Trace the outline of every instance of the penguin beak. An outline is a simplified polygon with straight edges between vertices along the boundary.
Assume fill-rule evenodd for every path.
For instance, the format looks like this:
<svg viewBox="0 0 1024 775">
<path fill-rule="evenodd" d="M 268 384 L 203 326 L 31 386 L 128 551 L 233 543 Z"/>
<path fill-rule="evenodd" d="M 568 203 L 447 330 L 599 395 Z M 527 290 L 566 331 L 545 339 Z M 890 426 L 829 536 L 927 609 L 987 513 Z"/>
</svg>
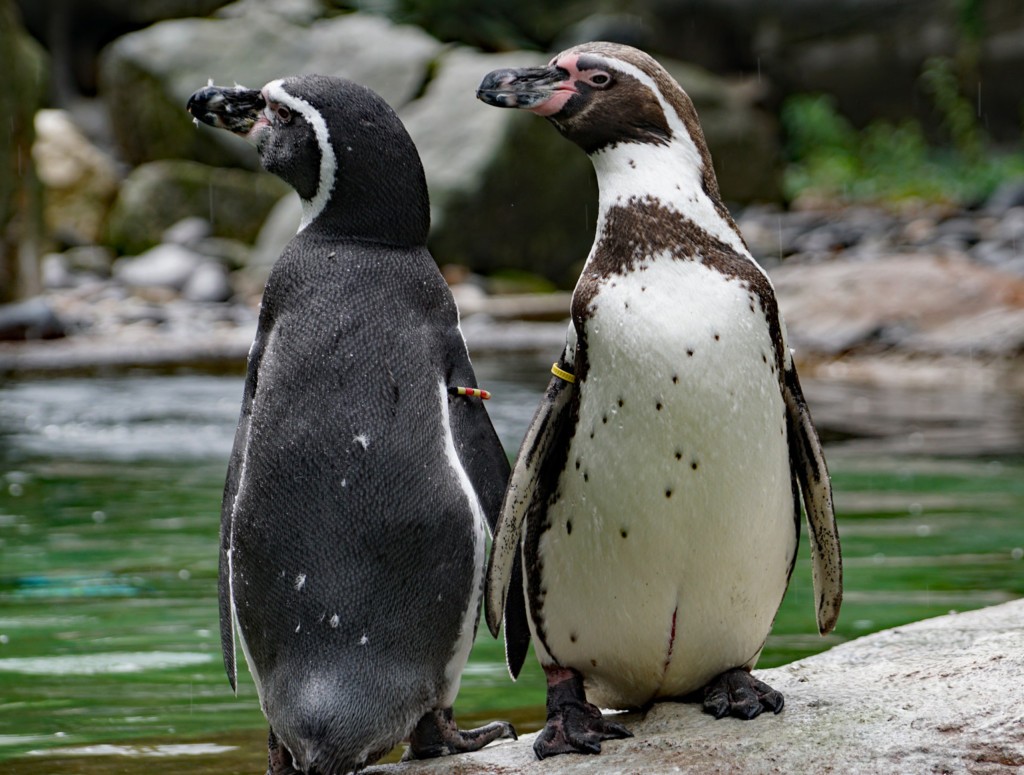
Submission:
<svg viewBox="0 0 1024 775">
<path fill-rule="evenodd" d="M 579 94 L 568 71 L 555 65 L 539 68 L 499 69 L 486 75 L 477 90 L 477 98 L 489 105 L 497 107 L 525 109 L 543 116 L 551 116 L 557 114 L 571 98 Z"/>
<path fill-rule="evenodd" d="M 267 103 L 261 92 L 237 86 L 233 87 L 221 87 L 210 84 L 194 93 L 189 99 L 186 108 L 196 121 L 200 121 L 214 127 L 227 130 L 240 136 L 247 137 L 254 127 L 263 118 L 263 111 Z"/>
</svg>

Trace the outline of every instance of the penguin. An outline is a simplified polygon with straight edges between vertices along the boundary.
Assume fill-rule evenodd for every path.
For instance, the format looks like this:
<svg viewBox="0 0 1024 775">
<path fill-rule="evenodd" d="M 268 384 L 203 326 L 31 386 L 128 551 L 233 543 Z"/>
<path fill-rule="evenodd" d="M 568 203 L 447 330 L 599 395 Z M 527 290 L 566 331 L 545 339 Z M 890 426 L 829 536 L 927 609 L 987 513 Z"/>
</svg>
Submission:
<svg viewBox="0 0 1024 775">
<path fill-rule="evenodd" d="M 603 740 L 629 736 L 629 731 L 598 710 L 639 708 L 662 699 L 699 699 L 711 715 L 745 718 L 783 709 L 783 696 L 752 675 L 795 566 L 800 529 L 801 493 L 810 529 L 817 624 L 822 635 L 834 628 L 842 597 L 841 555 L 827 467 L 802 391 L 771 282 L 752 256 L 722 199 L 696 112 L 687 94 L 651 56 L 630 46 L 598 42 L 575 46 L 555 56 L 546 67 L 496 70 L 485 76 L 476 95 L 486 104 L 538 113 L 590 156 L 596 171 L 600 198 L 595 240 L 573 293 L 566 344 L 517 456 L 495 533 L 485 591 L 488 627 L 496 636 L 504 620 L 507 660 L 514 679 L 531 640 L 547 678 L 547 723 L 533 746 L 538 758 L 569 752 L 598 753 Z"/>
<path fill-rule="evenodd" d="M 193 94 L 186 107 L 197 121 L 227 130 L 254 143 L 263 167 L 293 186 L 302 200 L 302 223 L 272 269 L 264 290 L 223 497 L 219 573 L 220 630 L 225 668 L 233 688 L 237 688 L 236 635 L 269 723 L 268 774 L 336 775 L 361 769 L 408 738 L 408 758 L 425 758 L 477 749 L 496 739 L 516 737 L 511 724 L 497 721 L 475 730 L 459 731 L 451 710 L 478 623 L 486 560 L 485 535 L 496 520 L 510 466 L 482 403 L 452 296 L 426 246 L 430 212 L 423 169 L 414 145 L 394 111 L 375 92 L 345 79 L 308 75 L 272 81 L 259 90 L 209 85 Z"/>
</svg>

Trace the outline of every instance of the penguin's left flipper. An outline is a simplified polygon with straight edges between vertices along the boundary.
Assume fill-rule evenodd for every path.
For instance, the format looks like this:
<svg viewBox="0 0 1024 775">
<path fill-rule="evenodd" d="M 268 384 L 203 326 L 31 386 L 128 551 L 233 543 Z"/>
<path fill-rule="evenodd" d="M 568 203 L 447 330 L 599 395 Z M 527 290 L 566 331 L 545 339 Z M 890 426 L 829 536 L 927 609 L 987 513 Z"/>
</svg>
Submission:
<svg viewBox="0 0 1024 775">
<path fill-rule="evenodd" d="M 703 710 L 717 719 L 730 715 L 737 718 L 749 720 L 759 715 L 764 710 L 770 710 L 777 715 L 783 708 L 784 702 L 782 694 L 751 675 L 747 669 L 735 668 L 720 675 L 707 685 L 704 691 Z"/>
<path fill-rule="evenodd" d="M 519 739 L 511 723 L 496 721 L 479 728 L 468 730 L 458 730 L 451 708 L 431 710 L 420 719 L 410 736 L 410 745 L 402 760 L 427 759 L 461 753 L 476 751 L 496 740 L 505 738 L 514 740 Z"/>
<path fill-rule="evenodd" d="M 842 601 L 842 563 L 840 543 L 834 513 L 830 480 L 822 449 L 803 395 L 795 367 L 790 363 L 784 374 L 783 390 L 788 422 L 791 465 L 799 483 L 803 498 L 809 531 L 811 547 L 813 583 L 819 632 L 824 635 L 835 627 Z"/>
<path fill-rule="evenodd" d="M 523 440 L 502 506 L 494 537 L 486 580 L 485 605 L 487 624 L 493 636 L 497 637 L 503 618 L 506 622 L 506 646 L 529 642 L 528 630 L 524 640 L 519 632 L 507 632 L 512 621 L 526 623 L 525 606 L 520 583 L 517 592 L 510 589 L 514 578 L 519 579 L 520 548 L 523 521 L 530 510 L 544 506 L 548 493 L 544 485 L 546 464 L 559 456 L 552 454 L 558 445 L 564 443 L 570 400 L 573 393 L 573 384 L 555 376 L 551 381 Z M 510 670 L 515 678 L 525 653 L 525 644 L 520 655 L 516 645 L 516 653 L 508 653 Z M 506 603 L 516 605 L 518 610 L 505 612 Z"/>
</svg>

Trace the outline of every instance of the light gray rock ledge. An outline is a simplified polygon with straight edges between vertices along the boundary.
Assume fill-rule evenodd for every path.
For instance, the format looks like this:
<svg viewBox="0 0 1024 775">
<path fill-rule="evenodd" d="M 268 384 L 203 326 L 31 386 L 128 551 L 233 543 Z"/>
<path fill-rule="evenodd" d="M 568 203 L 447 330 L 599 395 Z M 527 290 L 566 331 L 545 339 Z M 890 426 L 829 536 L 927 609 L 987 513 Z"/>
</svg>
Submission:
<svg viewBox="0 0 1024 775">
<path fill-rule="evenodd" d="M 714 720 L 695 705 L 663 703 L 646 712 L 623 716 L 635 738 L 605 743 L 601 756 L 563 755 L 538 763 L 532 752 L 533 734 L 517 741 L 496 744 L 480 752 L 423 763 L 409 763 L 369 768 L 366 775 L 494 775 L 510 773 L 572 774 L 581 773 L 786 773 L 1010 773 L 1024 767 L 1024 599 L 999 606 L 936 618 L 873 634 L 783 667 L 756 672 L 786 696 L 786 707 L 779 716 L 764 715 L 752 721 Z"/>
</svg>

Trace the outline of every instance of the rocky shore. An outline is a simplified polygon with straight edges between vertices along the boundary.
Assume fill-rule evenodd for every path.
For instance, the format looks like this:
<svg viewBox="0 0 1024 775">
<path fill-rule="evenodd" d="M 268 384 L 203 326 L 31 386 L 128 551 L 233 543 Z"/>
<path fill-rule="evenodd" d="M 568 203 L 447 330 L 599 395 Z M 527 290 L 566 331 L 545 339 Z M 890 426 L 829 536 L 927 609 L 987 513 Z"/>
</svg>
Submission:
<svg viewBox="0 0 1024 775">
<path fill-rule="evenodd" d="M 975 211 L 917 210 L 906 215 L 867 206 L 830 211 L 788 211 L 754 206 L 737 212 L 737 221 L 754 254 L 772 276 L 798 358 L 819 366 L 846 362 L 845 375 L 862 373 L 866 380 L 886 380 L 885 374 L 859 371 L 855 362 L 887 358 L 890 363 L 918 361 L 924 373 L 940 361 L 966 358 L 993 378 L 1018 384 L 1014 368 L 1024 348 L 1024 184 L 998 193 L 986 207 Z M 102 247 L 78 248 L 43 258 L 44 292 L 29 302 L 0 308 L 0 372 L 77 370 L 89 365 L 99 368 L 163 363 L 169 365 L 216 361 L 238 366 L 251 340 L 268 262 L 251 262 L 243 244 L 214 236 L 209 222 L 192 216 L 167 228 L 157 245 L 137 256 L 116 259 Z M 471 347 L 476 352 L 551 351 L 561 346 L 568 309 L 568 293 L 522 293 L 522 287 L 451 268 L 449 273 Z M 292 232 L 276 227 L 281 242 Z"/>
<path fill-rule="evenodd" d="M 879 773 L 970 773 L 980 775 L 1015 772 L 1024 767 L 1024 660 L 1024 629 L 1020 628 L 1024 600 L 928 620 L 872 634 L 780 668 L 756 671 L 757 676 L 782 692 L 787 703 L 780 715 L 763 715 L 751 721 L 712 719 L 696 705 L 661 703 L 644 712 L 625 714 L 620 719 L 634 734 L 632 739 L 605 742 L 600 756 L 566 755 L 537 762 L 531 748 L 535 735 L 495 744 L 479 752 L 441 760 L 372 767 L 366 775 L 531 775 L 572 775 L 597 772 L 626 774 L 707 773 L 835 773 L 845 775 L 875 775 Z"/>
</svg>

